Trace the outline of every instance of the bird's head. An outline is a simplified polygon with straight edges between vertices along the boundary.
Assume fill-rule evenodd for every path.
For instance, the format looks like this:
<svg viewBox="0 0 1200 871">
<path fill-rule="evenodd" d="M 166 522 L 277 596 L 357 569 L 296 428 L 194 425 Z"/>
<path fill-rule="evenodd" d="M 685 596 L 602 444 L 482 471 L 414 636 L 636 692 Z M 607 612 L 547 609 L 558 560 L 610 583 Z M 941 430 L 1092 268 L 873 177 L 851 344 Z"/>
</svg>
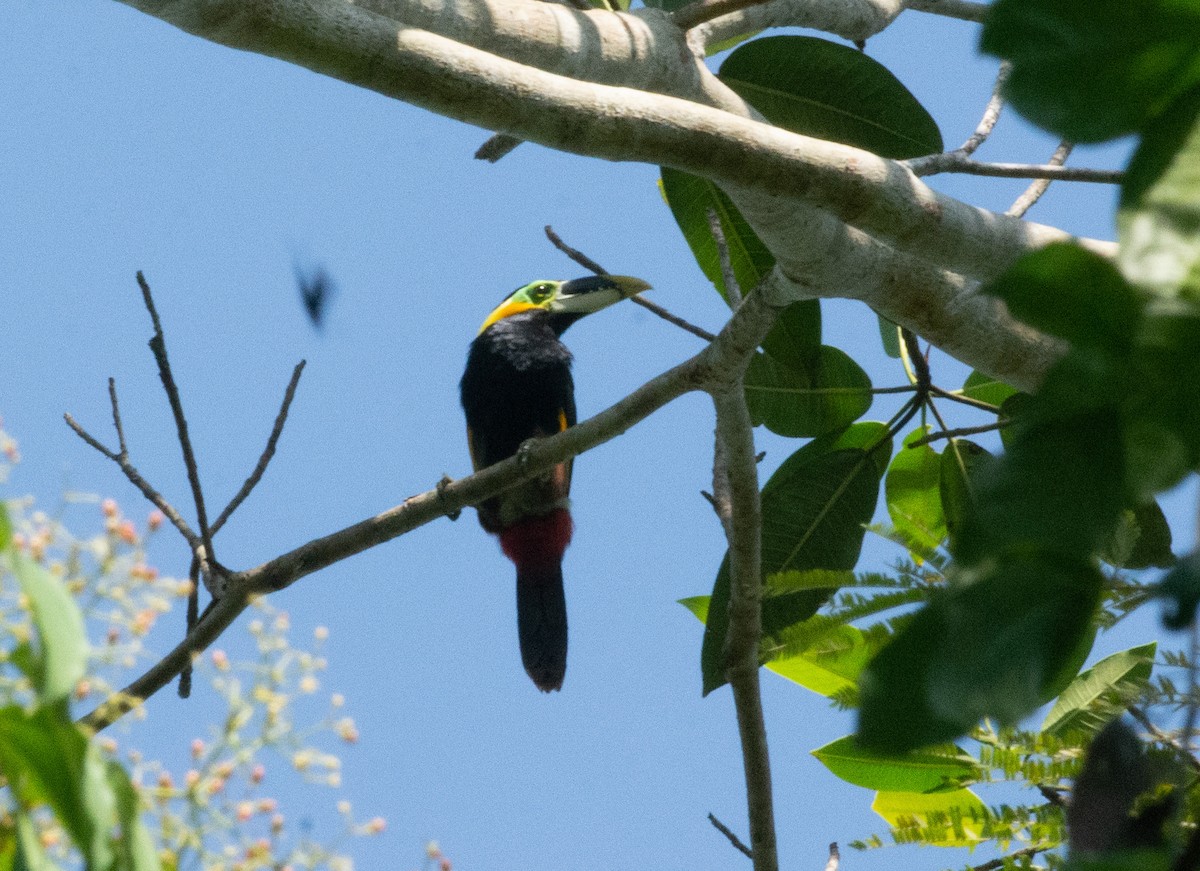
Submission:
<svg viewBox="0 0 1200 871">
<path fill-rule="evenodd" d="M 538 280 L 522 286 L 507 297 L 485 320 L 479 330 L 480 334 L 502 319 L 525 312 L 539 310 L 549 313 L 554 330 L 560 334 L 576 320 L 650 288 L 650 284 L 638 278 L 615 275 L 599 275 L 565 281 L 557 280 Z"/>
</svg>

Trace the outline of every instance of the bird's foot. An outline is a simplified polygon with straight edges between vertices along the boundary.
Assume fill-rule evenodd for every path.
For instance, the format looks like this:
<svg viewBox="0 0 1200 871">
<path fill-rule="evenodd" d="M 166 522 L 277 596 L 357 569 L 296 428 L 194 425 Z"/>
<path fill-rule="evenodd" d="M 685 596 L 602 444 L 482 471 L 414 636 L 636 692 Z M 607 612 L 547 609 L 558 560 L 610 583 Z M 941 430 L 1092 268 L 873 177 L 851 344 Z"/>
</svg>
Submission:
<svg viewBox="0 0 1200 871">
<path fill-rule="evenodd" d="M 435 487 L 439 499 L 446 516 L 452 521 L 456 521 L 461 514 L 461 508 L 446 509 L 446 503 L 447 499 L 445 489 L 454 482 L 448 475 L 444 474 Z"/>
<path fill-rule="evenodd" d="M 521 443 L 516 453 L 518 465 L 524 467 L 531 461 L 533 452 L 538 440 L 535 438 L 531 438 Z"/>
</svg>

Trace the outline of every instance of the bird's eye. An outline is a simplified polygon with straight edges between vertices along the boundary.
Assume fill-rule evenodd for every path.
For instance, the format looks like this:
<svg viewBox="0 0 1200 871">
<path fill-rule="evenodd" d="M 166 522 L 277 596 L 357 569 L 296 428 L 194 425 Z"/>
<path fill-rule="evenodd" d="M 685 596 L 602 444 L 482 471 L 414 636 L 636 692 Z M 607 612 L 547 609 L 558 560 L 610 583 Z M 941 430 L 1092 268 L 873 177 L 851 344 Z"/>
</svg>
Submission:
<svg viewBox="0 0 1200 871">
<path fill-rule="evenodd" d="M 546 283 L 542 283 L 537 285 L 532 289 L 533 295 L 536 299 L 541 300 L 546 298 L 552 293 L 552 285 Z"/>
</svg>

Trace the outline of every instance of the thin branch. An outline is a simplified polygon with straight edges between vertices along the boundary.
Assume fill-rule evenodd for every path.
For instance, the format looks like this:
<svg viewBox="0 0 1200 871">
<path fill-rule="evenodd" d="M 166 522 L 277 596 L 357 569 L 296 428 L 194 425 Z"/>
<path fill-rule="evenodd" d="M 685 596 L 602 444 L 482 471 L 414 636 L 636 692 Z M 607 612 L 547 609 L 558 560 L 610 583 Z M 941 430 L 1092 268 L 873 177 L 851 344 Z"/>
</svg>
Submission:
<svg viewBox="0 0 1200 871">
<path fill-rule="evenodd" d="M 728 244 L 719 217 L 714 209 L 710 208 L 706 212 L 707 221 L 717 249 L 719 264 L 728 302 L 731 308 L 736 308 L 742 302 L 742 293 L 732 266 Z"/>
<path fill-rule="evenodd" d="M 201 540 L 175 508 L 157 491 L 123 455 L 112 452 L 80 426 L 68 412 L 63 418 L 76 434 L 89 445 L 117 464 L 130 482 L 142 493 L 144 497 L 158 508 L 186 540 L 193 551 L 202 546 Z"/>
<path fill-rule="evenodd" d="M 288 413 L 296 391 L 301 374 L 307 362 L 302 359 L 294 369 L 282 403 L 266 445 L 253 471 L 242 487 L 213 523 L 211 532 L 214 536 L 249 495 L 261 479 L 275 452 L 278 440 L 286 423 Z"/>
<path fill-rule="evenodd" d="M 671 16 L 673 22 L 682 30 L 687 31 L 699 25 L 725 15 L 767 2 L 769 0 L 698 0 L 674 11 Z"/>
<path fill-rule="evenodd" d="M 1032 182 L 1029 186 L 1005 213 L 1006 215 L 1019 218 L 1024 216 L 1046 191 L 1051 183 L 1051 179 L 1038 179 Z M 1049 165 L 1062 166 L 1073 149 L 1073 143 L 1063 140 L 1048 161 Z"/>
<path fill-rule="evenodd" d="M 1002 90 L 1011 72 L 1011 63 L 1006 61 L 1001 63 L 995 81 L 992 94 L 986 106 L 982 117 L 976 129 L 956 152 L 965 155 L 971 155 L 988 139 L 998 120 L 1004 105 Z"/>
<path fill-rule="evenodd" d="M 1120 184 L 1124 177 L 1124 171 L 1069 167 L 1052 164 L 985 163 L 958 156 L 953 152 L 942 155 L 935 155 L 926 163 L 911 162 L 910 167 L 917 176 L 925 176 L 938 173 L 956 173 L 990 177 L 1026 179 L 1039 179 L 1114 184 Z"/>
<path fill-rule="evenodd" d="M 118 436 L 119 446 L 119 456 L 124 457 L 128 457 L 128 450 L 120 414 L 118 399 L 115 384 L 115 379 L 110 377 L 108 381 L 109 394 L 114 426 Z"/>
<path fill-rule="evenodd" d="M 940 397 L 976 408 L 983 411 L 998 414 L 1000 410 L 998 406 L 963 394 L 958 392 L 949 391 L 931 384 L 930 389 L 930 393 Z"/>
<path fill-rule="evenodd" d="M 1152 722 L 1146 712 L 1136 705 L 1127 706 L 1128 713 L 1157 741 L 1171 748 L 1177 753 L 1181 755 L 1194 770 L 1200 771 L 1200 760 L 1174 737 L 1160 729 Z"/>
<path fill-rule="evenodd" d="M 753 852 L 732 831 L 710 812 L 708 815 L 708 819 L 715 828 L 728 839 L 733 847 L 749 858 L 753 859 Z"/>
<path fill-rule="evenodd" d="M 144 303 L 152 319 L 154 334 L 149 343 L 159 367 L 159 372 L 175 421 L 188 479 L 192 491 L 204 552 L 202 563 L 211 568 L 217 565 L 212 543 L 212 533 L 208 523 L 206 509 L 197 466 L 179 393 L 169 363 L 162 326 L 154 304 L 150 288 L 140 269 L 135 276 L 142 293 Z M 213 584 L 209 591 L 216 595 L 220 593 L 209 572 L 204 572 L 206 583 Z"/>
<path fill-rule="evenodd" d="M 993 423 L 975 426 L 952 429 L 945 429 L 930 434 L 912 442 L 908 447 L 916 447 L 932 443 L 941 440 L 995 431 L 1009 425 L 1013 422 L 1008 419 L 1000 419 Z M 939 424 L 944 427 L 945 423 L 939 419 Z"/>
<path fill-rule="evenodd" d="M 985 20 L 988 13 L 989 4 L 964 0 L 908 0 L 906 7 L 910 9 L 957 19 L 981 23 Z"/>
<path fill-rule="evenodd" d="M 1014 852 L 1002 858 L 991 860 L 969 868 L 968 871 L 995 871 L 1004 867 L 1006 862 L 1018 857 L 1030 856 L 1031 857 L 1053 848 L 1046 846 L 1031 846 Z"/>
<path fill-rule="evenodd" d="M 838 871 L 840 863 L 840 852 L 836 842 L 832 842 L 829 846 L 829 858 L 824 871 Z"/>
<path fill-rule="evenodd" d="M 727 323 L 716 340 L 693 357 L 653 379 L 605 411 L 561 433 L 529 443 L 528 450 L 470 476 L 438 486 L 376 516 L 310 542 L 250 570 L 230 574 L 225 596 L 211 604 L 190 634 L 166 656 L 80 721 L 94 730 L 104 729 L 178 676 L 194 656 L 211 644 L 243 611 L 253 596 L 284 589 L 293 583 L 336 562 L 390 540 L 470 505 L 475 505 L 555 465 L 616 437 L 660 408 L 684 394 L 727 383 L 729 372 L 743 368 L 779 314 L 759 293 L 752 294 Z M 767 280 L 785 280 L 773 273 Z"/>
<path fill-rule="evenodd" d="M 639 296 L 630 297 L 630 300 L 670 323 L 710 343 L 716 339 L 716 335 L 690 323 L 658 305 Z M 566 244 L 550 225 L 546 225 L 544 231 L 550 242 L 563 253 L 578 264 L 598 275 L 610 274 L 602 266 L 582 252 Z"/>
</svg>

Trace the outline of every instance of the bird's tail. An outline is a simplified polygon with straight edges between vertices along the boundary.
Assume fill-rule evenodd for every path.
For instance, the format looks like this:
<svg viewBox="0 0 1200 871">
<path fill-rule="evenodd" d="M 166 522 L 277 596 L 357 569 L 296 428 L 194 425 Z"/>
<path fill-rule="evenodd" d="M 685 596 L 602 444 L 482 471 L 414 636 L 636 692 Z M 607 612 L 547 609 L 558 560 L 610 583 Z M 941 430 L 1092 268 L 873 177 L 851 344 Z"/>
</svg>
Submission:
<svg viewBox="0 0 1200 871">
<path fill-rule="evenodd" d="M 567 651 L 567 617 L 561 564 L 530 568 L 517 567 L 517 602 L 519 641 L 523 664 L 528 674 L 538 688 L 544 692 L 561 689 L 565 674 Z"/>
<path fill-rule="evenodd" d="M 517 568 L 517 603 L 519 640 L 524 667 L 536 686 L 544 692 L 561 689 L 566 669 L 567 643 L 567 617 L 561 564 L 564 552 L 572 536 L 573 526 L 569 512 L 565 507 L 559 507 L 545 515 L 525 519 L 500 532 L 501 547 Z"/>
</svg>

